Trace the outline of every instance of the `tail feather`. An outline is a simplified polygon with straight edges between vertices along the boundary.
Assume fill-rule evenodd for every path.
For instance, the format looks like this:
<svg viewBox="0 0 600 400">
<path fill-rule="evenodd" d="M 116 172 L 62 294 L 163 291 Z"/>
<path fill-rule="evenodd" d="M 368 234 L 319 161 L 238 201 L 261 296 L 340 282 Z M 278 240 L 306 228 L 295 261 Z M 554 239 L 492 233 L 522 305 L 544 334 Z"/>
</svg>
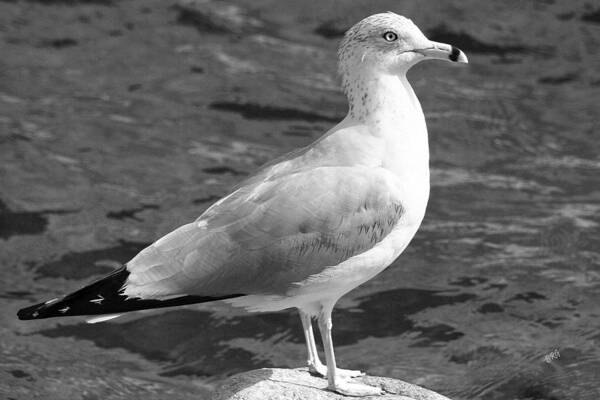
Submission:
<svg viewBox="0 0 600 400">
<path fill-rule="evenodd" d="M 68 316 L 87 315 L 96 315 L 115 314 L 138 310 L 168 307 L 213 301 L 243 296 L 239 294 L 220 296 L 200 296 L 188 295 L 164 300 L 133 298 L 125 296 L 122 292 L 123 287 L 129 275 L 129 271 L 124 266 L 111 274 L 85 287 L 59 299 L 55 299 L 24 308 L 18 311 L 17 315 L 19 319 L 26 320 Z"/>
</svg>

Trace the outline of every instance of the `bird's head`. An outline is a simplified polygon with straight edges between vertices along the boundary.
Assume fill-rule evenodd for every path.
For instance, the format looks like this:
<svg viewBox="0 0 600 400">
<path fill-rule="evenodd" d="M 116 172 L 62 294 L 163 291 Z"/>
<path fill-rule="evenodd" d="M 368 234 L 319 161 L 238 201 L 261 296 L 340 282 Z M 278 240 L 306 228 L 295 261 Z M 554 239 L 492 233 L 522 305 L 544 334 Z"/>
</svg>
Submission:
<svg viewBox="0 0 600 400">
<path fill-rule="evenodd" d="M 372 15 L 360 21 L 347 31 L 338 51 L 340 66 L 340 71 L 343 76 L 347 74 L 346 69 L 358 66 L 393 74 L 405 73 L 409 68 L 421 60 L 430 59 L 439 59 L 461 63 L 468 63 L 466 55 L 460 50 L 454 46 L 429 40 L 413 22 L 409 19 L 391 12 Z"/>
</svg>

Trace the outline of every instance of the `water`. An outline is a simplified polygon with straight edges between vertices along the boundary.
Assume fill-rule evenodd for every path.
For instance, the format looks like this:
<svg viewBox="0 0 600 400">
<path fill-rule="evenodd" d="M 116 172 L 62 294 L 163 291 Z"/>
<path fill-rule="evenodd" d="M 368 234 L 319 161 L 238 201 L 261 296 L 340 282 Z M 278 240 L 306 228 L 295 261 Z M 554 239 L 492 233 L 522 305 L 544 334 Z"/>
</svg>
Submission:
<svg viewBox="0 0 600 400">
<path fill-rule="evenodd" d="M 3 275 L 0 284 L 0 391 L 6 399 L 203 398 L 222 378 L 237 372 L 266 366 L 297 367 L 306 359 L 300 323 L 294 312 L 249 315 L 218 303 L 135 314 L 103 324 L 87 325 L 77 318 L 23 323 L 14 318 L 17 308 L 69 292 L 124 262 L 155 238 L 192 219 L 261 163 L 313 140 L 344 115 L 345 105 L 334 76 L 335 47 L 341 31 L 367 14 L 388 9 L 412 16 L 431 38 L 461 46 L 472 63 L 465 69 L 434 61 L 418 66 L 409 74 L 429 122 L 433 187 L 426 218 L 412 244 L 388 270 L 343 298 L 334 313 L 334 339 L 340 366 L 419 383 L 456 399 L 596 399 L 600 394 L 599 307 L 600 171 L 597 106 L 600 102 L 600 9 L 587 2 L 435 2 L 323 2 L 322 9 L 290 2 L 244 2 L 224 13 L 198 14 L 162 1 L 104 1 L 0 2 L 0 157 L 0 267 Z M 207 10 L 219 9 L 223 3 L 211 3 Z"/>
</svg>

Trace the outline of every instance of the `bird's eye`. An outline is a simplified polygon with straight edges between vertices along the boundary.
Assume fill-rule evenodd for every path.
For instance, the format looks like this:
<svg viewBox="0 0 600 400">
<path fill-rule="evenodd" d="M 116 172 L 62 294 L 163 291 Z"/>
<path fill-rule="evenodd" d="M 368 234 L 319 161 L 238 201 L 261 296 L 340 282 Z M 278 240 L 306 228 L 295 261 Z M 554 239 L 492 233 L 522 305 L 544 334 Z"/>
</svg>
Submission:
<svg viewBox="0 0 600 400">
<path fill-rule="evenodd" d="M 388 31 L 383 34 L 383 37 L 386 41 L 391 42 L 396 41 L 398 38 L 397 34 L 391 31 Z"/>
</svg>

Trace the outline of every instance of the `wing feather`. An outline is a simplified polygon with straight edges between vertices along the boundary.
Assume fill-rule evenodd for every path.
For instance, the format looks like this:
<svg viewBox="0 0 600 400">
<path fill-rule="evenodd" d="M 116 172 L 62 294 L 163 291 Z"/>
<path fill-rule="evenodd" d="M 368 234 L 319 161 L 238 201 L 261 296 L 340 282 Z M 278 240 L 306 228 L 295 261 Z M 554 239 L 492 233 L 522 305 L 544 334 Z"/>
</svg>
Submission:
<svg viewBox="0 0 600 400">
<path fill-rule="evenodd" d="M 403 211 L 392 175 L 383 169 L 354 166 L 350 167 L 319 167 L 258 181 L 243 187 L 209 209 L 193 223 L 185 225 L 165 236 L 136 256 L 128 265 L 131 274 L 125 290 L 126 294 L 141 297 L 193 294 L 202 295 L 224 295 L 228 293 L 281 293 L 292 285 L 373 247 L 385 237 L 402 218 Z"/>
</svg>

